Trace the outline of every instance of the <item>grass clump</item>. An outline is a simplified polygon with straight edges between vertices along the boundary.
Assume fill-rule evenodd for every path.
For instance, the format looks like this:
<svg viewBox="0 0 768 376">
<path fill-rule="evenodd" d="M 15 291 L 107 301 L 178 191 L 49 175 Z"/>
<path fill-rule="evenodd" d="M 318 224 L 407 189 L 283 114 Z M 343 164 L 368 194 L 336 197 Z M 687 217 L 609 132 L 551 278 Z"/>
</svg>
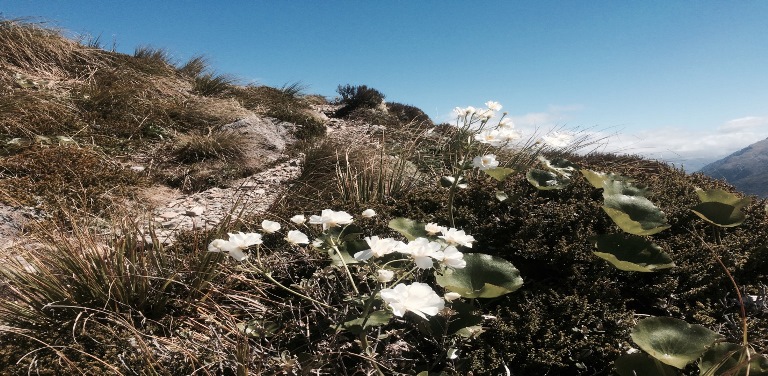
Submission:
<svg viewBox="0 0 768 376">
<path fill-rule="evenodd" d="M 239 138 L 233 131 L 214 131 L 212 130 L 204 135 L 181 135 L 175 141 L 175 145 L 172 152 L 176 161 L 183 163 L 190 163 L 201 162 L 212 159 L 217 159 L 235 161 L 243 157 L 243 152 Z"/>
<path fill-rule="evenodd" d="M 286 85 L 282 88 L 275 88 L 264 86 L 255 86 L 251 85 L 237 88 L 233 93 L 233 97 L 239 101 L 243 106 L 260 114 L 295 124 L 299 126 L 295 132 L 296 138 L 307 140 L 325 135 L 325 122 L 310 110 L 309 103 L 301 94 L 304 88 L 299 82 L 291 85 Z M 313 100 L 318 100 L 315 96 Z"/>
<path fill-rule="evenodd" d="M 123 197 L 129 196 L 134 188 L 147 183 L 142 178 L 129 169 L 107 159 L 104 155 L 93 149 L 63 146 L 43 147 L 35 146 L 26 149 L 18 154 L 0 160 L 0 192 L 4 201 L 15 204 L 37 207 L 51 213 L 57 213 L 63 207 L 94 213 L 106 213 Z"/>
</svg>

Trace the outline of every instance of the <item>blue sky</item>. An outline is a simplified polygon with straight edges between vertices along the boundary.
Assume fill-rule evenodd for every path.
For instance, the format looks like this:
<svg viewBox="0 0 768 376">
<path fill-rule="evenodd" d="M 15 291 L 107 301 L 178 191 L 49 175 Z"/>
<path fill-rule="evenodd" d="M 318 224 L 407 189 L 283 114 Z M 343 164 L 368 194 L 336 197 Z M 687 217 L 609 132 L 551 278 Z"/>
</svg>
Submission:
<svg viewBox="0 0 768 376">
<path fill-rule="evenodd" d="M 338 84 L 365 84 L 386 93 L 387 100 L 415 105 L 438 121 L 448 120 L 453 106 L 480 106 L 489 99 L 501 102 L 520 129 L 563 127 L 610 135 L 606 148 L 672 161 L 690 171 L 768 136 L 768 1 L 465 1 L 176 1 L 0 0 L 0 11 L 5 18 L 39 17 L 76 35 L 100 36 L 103 44 L 129 54 L 140 45 L 166 48 L 181 63 L 196 54 L 206 54 L 218 72 L 233 74 L 243 81 L 275 86 L 300 81 L 309 86 L 309 92 L 333 97 Z"/>
</svg>

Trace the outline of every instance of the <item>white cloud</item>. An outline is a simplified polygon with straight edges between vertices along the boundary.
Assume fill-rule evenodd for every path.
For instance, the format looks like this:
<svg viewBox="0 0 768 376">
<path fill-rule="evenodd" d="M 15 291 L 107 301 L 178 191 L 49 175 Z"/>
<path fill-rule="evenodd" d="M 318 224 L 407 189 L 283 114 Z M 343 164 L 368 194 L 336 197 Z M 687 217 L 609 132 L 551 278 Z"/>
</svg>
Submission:
<svg viewBox="0 0 768 376">
<path fill-rule="evenodd" d="M 525 128 L 549 128 L 561 126 L 569 120 L 570 120 L 574 113 L 583 110 L 584 106 L 579 104 L 573 104 L 569 105 L 549 105 L 547 111 L 543 112 L 533 112 L 518 116 L 510 116 L 516 125 Z"/>
<path fill-rule="evenodd" d="M 616 135 L 609 137 L 605 151 L 640 155 L 650 158 L 667 161 L 683 167 L 688 171 L 695 171 L 709 163 L 722 158 L 747 146 L 758 141 L 768 138 L 768 118 L 764 117 L 749 116 L 729 121 L 714 129 L 708 130 L 695 130 L 679 128 L 659 128 L 651 130 Z"/>
<path fill-rule="evenodd" d="M 719 129 L 722 132 L 728 132 L 742 130 L 753 129 L 757 129 L 761 127 L 768 127 L 768 117 L 749 116 L 731 120 L 720 126 Z"/>
</svg>

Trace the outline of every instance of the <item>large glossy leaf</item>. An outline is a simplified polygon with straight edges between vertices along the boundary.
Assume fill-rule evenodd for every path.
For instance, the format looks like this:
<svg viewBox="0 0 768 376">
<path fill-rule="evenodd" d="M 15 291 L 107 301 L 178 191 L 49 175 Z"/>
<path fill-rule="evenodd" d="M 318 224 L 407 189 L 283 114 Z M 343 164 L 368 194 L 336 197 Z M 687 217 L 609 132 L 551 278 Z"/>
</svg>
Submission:
<svg viewBox="0 0 768 376">
<path fill-rule="evenodd" d="M 425 224 L 406 218 L 395 218 L 388 223 L 389 227 L 398 232 L 408 239 L 410 241 L 420 237 L 427 237 L 427 233 L 425 229 Z"/>
<path fill-rule="evenodd" d="M 615 181 L 623 181 L 629 183 L 635 180 L 630 178 L 610 173 L 604 173 L 586 169 L 582 169 L 581 171 L 583 175 L 592 186 L 599 189 L 603 188 L 606 182 Z"/>
<path fill-rule="evenodd" d="M 615 362 L 615 368 L 617 373 L 621 376 L 675 376 L 679 374 L 676 369 L 660 362 L 644 353 L 637 352 L 637 353 L 621 355 Z"/>
<path fill-rule="evenodd" d="M 702 326 L 688 323 L 682 320 L 666 317 L 650 317 L 639 321 L 632 331 L 631 338 L 640 348 L 656 359 L 664 363 L 680 369 L 684 368 L 687 364 L 697 359 L 711 346 L 717 341 L 723 339 L 721 335 Z"/>
<path fill-rule="evenodd" d="M 516 170 L 508 168 L 500 167 L 496 167 L 498 168 L 493 168 L 484 170 L 485 173 L 493 178 L 498 181 L 503 181 L 510 175 L 516 172 Z"/>
<path fill-rule="evenodd" d="M 675 265 L 670 256 L 663 251 L 659 246 L 642 237 L 634 235 L 618 234 L 605 234 L 591 238 L 598 250 L 592 253 L 608 261 L 618 269 L 628 271 L 649 272 L 674 267 Z"/>
<path fill-rule="evenodd" d="M 632 185 L 624 181 L 606 181 L 603 187 L 604 204 L 603 209 L 622 230 L 628 233 L 636 235 L 651 235 L 664 230 L 670 227 L 667 223 L 665 214 L 650 201 L 644 197 L 645 190 Z"/>
<path fill-rule="evenodd" d="M 697 188 L 697 194 L 702 202 L 691 209 L 694 213 L 703 219 L 715 225 L 722 227 L 732 227 L 737 226 L 744 222 L 747 216 L 740 210 L 745 206 L 751 203 L 751 198 L 740 198 L 735 195 L 720 189 L 713 189 L 705 191 Z"/>
<path fill-rule="evenodd" d="M 464 253 L 464 259 L 467 264 L 465 268 L 459 269 L 447 269 L 441 274 L 436 271 L 435 276 L 438 284 L 448 290 L 456 292 L 467 298 L 494 298 L 515 291 L 523 285 L 523 281 L 518 270 L 508 261 L 501 258 L 479 253 Z"/>
<path fill-rule="evenodd" d="M 568 178 L 570 178 L 578 169 L 578 165 L 569 161 L 566 159 L 560 158 L 548 159 L 542 156 L 539 156 L 539 159 L 546 169 Z"/>
<path fill-rule="evenodd" d="M 526 179 L 535 187 L 540 190 L 553 190 L 565 188 L 570 183 L 570 179 L 557 174 L 555 172 L 536 169 L 530 169 L 526 175 Z"/>
<path fill-rule="evenodd" d="M 754 350 L 749 350 L 750 360 L 748 363 L 746 357 L 747 349 L 740 345 L 732 343 L 723 342 L 713 345 L 702 357 L 699 362 L 700 375 L 704 376 L 735 375 L 746 375 L 747 363 L 749 366 L 749 376 L 764 376 L 768 375 L 768 358 L 760 354 L 756 354 Z"/>
</svg>

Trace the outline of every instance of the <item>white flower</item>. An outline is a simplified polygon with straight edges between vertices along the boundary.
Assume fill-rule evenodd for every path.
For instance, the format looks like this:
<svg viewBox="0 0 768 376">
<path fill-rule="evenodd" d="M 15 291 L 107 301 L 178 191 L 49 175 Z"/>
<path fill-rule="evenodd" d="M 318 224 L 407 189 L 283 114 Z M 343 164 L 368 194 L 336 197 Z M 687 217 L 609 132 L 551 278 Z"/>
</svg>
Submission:
<svg viewBox="0 0 768 376">
<path fill-rule="evenodd" d="M 214 239 L 208 246 L 208 251 L 211 252 L 226 252 L 222 249 L 226 246 L 227 241 L 226 241 L 222 239 Z"/>
<path fill-rule="evenodd" d="M 505 143 L 501 138 L 501 132 L 496 129 L 486 129 L 474 135 L 474 139 L 479 142 L 485 144 L 492 145 L 490 146 L 497 147 L 501 146 Z"/>
<path fill-rule="evenodd" d="M 316 238 L 316 239 L 312 241 L 311 245 L 316 248 L 318 248 L 322 247 L 323 243 L 324 243 L 322 239 L 318 238 Z"/>
<path fill-rule="evenodd" d="M 461 294 L 460 294 L 456 292 L 449 292 L 444 295 L 444 299 L 449 302 L 457 299 L 461 298 Z"/>
<path fill-rule="evenodd" d="M 483 122 L 486 122 L 492 118 L 495 114 L 495 112 L 490 109 L 483 109 L 485 110 L 478 111 L 478 115 L 479 119 Z"/>
<path fill-rule="evenodd" d="M 458 119 L 463 120 L 466 116 L 466 110 L 460 107 L 455 107 L 453 111 L 456 116 Z"/>
<path fill-rule="evenodd" d="M 383 301 L 388 304 L 392 310 L 394 315 L 401 317 L 408 311 L 412 312 L 425 319 L 427 315 L 431 316 L 435 315 L 444 308 L 445 302 L 441 297 L 437 295 L 429 285 L 424 283 L 415 282 L 409 285 L 401 283 L 390 289 L 382 289 L 380 295 Z"/>
<path fill-rule="evenodd" d="M 570 143 L 574 136 L 565 133 L 557 132 L 553 132 L 546 136 L 542 137 L 542 141 L 547 144 L 553 147 L 561 148 L 566 146 Z"/>
<path fill-rule="evenodd" d="M 377 280 L 382 283 L 386 283 L 391 281 L 394 277 L 395 272 L 390 270 L 384 269 L 379 269 L 377 272 Z"/>
<path fill-rule="evenodd" d="M 273 233 L 279 230 L 280 230 L 281 226 L 280 223 L 268 220 L 263 220 L 261 224 L 263 230 L 267 233 Z"/>
<path fill-rule="evenodd" d="M 473 236 L 465 234 L 464 230 L 458 230 L 454 228 L 450 228 L 444 231 L 443 230 L 443 235 L 438 237 L 443 239 L 450 245 L 461 245 L 470 248 L 472 247 L 472 244 L 475 240 Z"/>
<path fill-rule="evenodd" d="M 496 155 L 492 154 L 482 156 L 478 156 L 473 159 L 473 166 L 481 170 L 485 170 L 496 167 L 500 164 L 496 159 Z"/>
<path fill-rule="evenodd" d="M 330 209 L 323 209 L 320 216 L 312 215 L 309 220 L 309 224 L 322 224 L 324 230 L 329 228 L 347 224 L 352 223 L 353 219 L 349 213 L 342 211 L 334 211 Z"/>
<path fill-rule="evenodd" d="M 493 111 L 498 111 L 502 109 L 502 105 L 498 102 L 493 101 L 489 101 L 485 103 L 485 106 L 489 109 Z"/>
<path fill-rule="evenodd" d="M 500 120 L 498 126 L 497 124 L 497 128 L 500 130 L 505 130 L 514 128 L 514 124 L 511 118 L 504 118 Z"/>
<path fill-rule="evenodd" d="M 445 228 L 445 227 L 437 225 L 436 223 L 429 223 L 425 225 L 425 231 L 426 231 L 428 235 L 435 235 L 438 233 L 442 232 Z"/>
<path fill-rule="evenodd" d="M 501 142 L 502 144 L 507 145 L 511 142 L 516 141 L 522 138 L 522 133 L 518 132 L 518 131 L 511 128 L 499 128 L 497 137 Z"/>
<path fill-rule="evenodd" d="M 286 240 L 291 243 L 294 244 L 308 244 L 309 242 L 307 235 L 297 230 L 292 230 L 287 233 L 287 235 Z"/>
<path fill-rule="evenodd" d="M 460 269 L 466 267 L 466 261 L 462 258 L 464 257 L 463 253 L 458 250 L 455 246 L 450 245 L 446 247 L 443 251 L 443 258 L 440 263 L 446 266 L 451 267 L 456 269 Z"/>
<path fill-rule="evenodd" d="M 399 252 L 401 252 L 409 255 L 413 259 L 417 267 L 423 269 L 428 269 L 433 267 L 433 260 L 441 261 L 443 257 L 442 247 L 441 244 L 424 238 L 417 238 L 407 244 L 405 248 Z"/>
<path fill-rule="evenodd" d="M 290 218 L 290 221 L 298 225 L 300 225 L 306 222 L 306 219 L 304 215 L 299 215 L 296 215 Z"/>
<path fill-rule="evenodd" d="M 371 218 L 375 216 L 376 214 L 376 212 L 372 209 L 367 209 L 363 211 L 361 215 L 366 218 Z"/>
<path fill-rule="evenodd" d="M 385 238 L 381 239 L 377 236 L 370 237 L 366 237 L 365 240 L 370 248 L 370 249 L 358 252 L 353 255 L 354 258 L 360 261 L 364 261 L 372 257 L 378 258 L 391 253 L 402 250 L 406 247 L 404 243 L 391 238 Z"/>
<path fill-rule="evenodd" d="M 237 261 L 244 261 L 248 256 L 242 251 L 253 245 L 261 244 L 262 242 L 260 234 L 254 233 L 244 233 L 240 232 L 236 234 L 229 233 L 229 240 L 227 241 L 220 239 L 216 239 L 211 242 L 208 247 L 208 252 L 223 252 L 227 253 Z"/>
<path fill-rule="evenodd" d="M 255 233 L 247 233 L 239 232 L 235 234 L 228 232 L 229 238 L 229 242 L 233 246 L 241 249 L 245 249 L 253 245 L 257 245 L 262 243 L 262 238 L 261 234 Z"/>
</svg>

